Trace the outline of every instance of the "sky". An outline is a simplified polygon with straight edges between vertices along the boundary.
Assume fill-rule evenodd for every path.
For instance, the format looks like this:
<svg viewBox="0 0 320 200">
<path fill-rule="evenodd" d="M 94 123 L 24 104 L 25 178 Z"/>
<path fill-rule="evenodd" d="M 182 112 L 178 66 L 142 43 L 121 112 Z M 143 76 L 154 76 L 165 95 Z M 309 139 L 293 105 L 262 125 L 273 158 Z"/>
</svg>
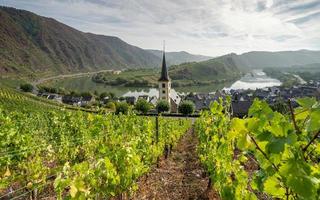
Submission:
<svg viewBox="0 0 320 200">
<path fill-rule="evenodd" d="M 191 53 L 212 56 L 217 56 L 233 52 L 238 54 L 251 51 L 274 51 L 308 49 L 315 50 L 320 50 L 320 0 L 0 0 L 0 5 L 8 6 L 31 11 L 40 15 L 54 18 L 59 21 L 82 31 L 106 35 L 116 36 L 133 45 L 148 49 L 162 49 L 163 40 L 166 40 L 166 51 L 187 51 Z"/>
</svg>

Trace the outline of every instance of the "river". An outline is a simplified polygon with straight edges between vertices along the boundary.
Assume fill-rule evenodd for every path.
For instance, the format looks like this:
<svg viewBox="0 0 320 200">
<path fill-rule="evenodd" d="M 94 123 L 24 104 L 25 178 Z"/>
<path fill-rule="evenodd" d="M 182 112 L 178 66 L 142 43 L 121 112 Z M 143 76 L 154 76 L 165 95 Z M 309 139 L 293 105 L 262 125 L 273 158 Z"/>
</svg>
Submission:
<svg viewBox="0 0 320 200">
<path fill-rule="evenodd" d="M 215 92 L 216 90 L 223 89 L 227 90 L 250 89 L 254 90 L 256 89 L 275 86 L 280 86 L 281 84 L 282 83 L 278 80 L 273 78 L 268 77 L 262 70 L 253 70 L 245 75 L 239 80 L 235 81 L 235 82 L 230 84 L 226 83 L 218 85 L 216 84 L 205 86 L 198 86 L 183 88 L 175 88 L 175 90 L 179 93 L 189 92 L 208 93 Z M 158 96 L 158 89 L 154 88 L 149 88 L 151 89 L 139 90 L 132 90 L 127 92 L 122 96 L 132 96 L 139 97 L 140 95 L 157 96 Z"/>
<path fill-rule="evenodd" d="M 157 96 L 158 92 L 157 88 L 143 88 L 121 87 L 109 86 L 107 85 L 96 83 L 91 80 L 91 76 L 90 75 L 82 77 L 76 77 L 58 80 L 54 80 L 48 83 L 48 86 L 59 87 L 80 92 L 92 91 L 98 91 L 99 93 L 106 92 L 112 92 L 116 94 L 116 96 L 138 96 L 142 95 Z M 223 89 L 229 90 L 232 89 L 254 89 L 274 86 L 278 86 L 282 83 L 279 80 L 268 77 L 262 70 L 253 70 L 253 71 L 245 75 L 240 79 L 236 81 L 224 83 L 206 85 L 202 86 L 193 86 L 174 88 L 178 93 L 187 93 L 191 92 L 202 93 L 211 93 Z"/>
<path fill-rule="evenodd" d="M 253 70 L 249 73 L 248 73 L 239 80 L 233 83 L 230 87 L 227 87 L 224 89 L 228 90 L 235 89 L 233 90 L 244 89 L 251 89 L 253 90 L 261 88 L 276 86 L 280 86 L 281 84 L 282 83 L 278 80 L 273 78 L 268 77 L 262 70 Z"/>
</svg>

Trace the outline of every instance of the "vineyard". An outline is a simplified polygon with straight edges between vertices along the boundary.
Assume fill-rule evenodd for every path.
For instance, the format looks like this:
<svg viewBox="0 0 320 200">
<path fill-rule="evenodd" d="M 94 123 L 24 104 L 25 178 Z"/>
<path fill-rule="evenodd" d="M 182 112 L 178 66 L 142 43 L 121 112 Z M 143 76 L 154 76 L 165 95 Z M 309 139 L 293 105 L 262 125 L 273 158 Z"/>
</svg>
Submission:
<svg viewBox="0 0 320 200">
<path fill-rule="evenodd" d="M 257 100 L 253 104 L 249 111 L 248 118 L 242 119 L 235 118 L 231 119 L 229 109 L 230 102 L 216 102 L 211 106 L 211 110 L 203 113 L 196 123 L 195 128 L 199 138 L 199 143 L 198 150 L 199 156 L 210 177 L 210 183 L 214 189 L 218 192 L 222 199 L 302 199 L 315 200 L 320 198 L 320 146 L 319 142 L 320 128 L 320 103 L 313 99 L 307 98 L 297 100 L 300 106 L 294 110 L 289 104 L 290 113 L 285 115 L 272 111 L 267 103 Z"/>
<path fill-rule="evenodd" d="M 47 109 L 51 110 L 56 109 L 60 109 L 64 107 L 61 104 L 42 98 L 29 94 L 25 93 L 9 88 L 1 86 L 0 87 L 0 105 L 1 105 L 3 109 L 7 110 L 36 111 L 42 111 Z"/>
<path fill-rule="evenodd" d="M 155 118 L 141 117 L 132 114 L 116 116 L 112 114 L 100 115 L 87 114 L 82 112 L 53 111 L 33 112 L 10 112 L 0 109 L 0 172 L 1 176 L 0 183 L 0 199 L 24 199 L 30 196 L 35 199 L 49 194 L 60 199 L 64 198 L 85 199 L 92 198 L 105 199 L 129 190 L 129 192 L 135 190 L 135 181 L 142 175 L 148 172 L 152 166 L 162 154 L 166 146 L 175 145 L 179 138 L 190 126 L 190 120 L 159 118 L 159 129 L 157 138 L 155 123 Z"/>
<path fill-rule="evenodd" d="M 69 111 L 58 105 L 7 89 L 3 88 L 0 91 L 0 199 L 104 199 L 130 197 L 134 199 L 216 199 L 304 199 L 317 200 L 320 196 L 320 103 L 311 98 L 298 99 L 299 108 L 294 108 L 288 103 L 288 114 L 281 114 L 272 110 L 265 102 L 256 100 L 249 111 L 248 117 L 243 119 L 232 118 L 230 111 L 230 100 L 215 102 L 208 111 L 203 111 L 191 130 L 191 119 L 138 116 L 132 113 L 126 115 L 104 114 L 91 114 L 80 111 Z M 162 160 L 163 154 L 168 159 Z"/>
<path fill-rule="evenodd" d="M 0 105 L 1 105 L 3 109 L 7 110 L 16 111 L 14 110 L 27 111 L 25 112 L 30 111 L 34 112 L 37 111 L 41 112 L 44 110 L 66 110 L 77 111 L 82 110 L 80 111 L 97 112 L 83 108 L 73 106 L 60 103 L 40 97 L 27 93 L 24 93 L 14 89 L 3 86 L 0 86 Z"/>
</svg>

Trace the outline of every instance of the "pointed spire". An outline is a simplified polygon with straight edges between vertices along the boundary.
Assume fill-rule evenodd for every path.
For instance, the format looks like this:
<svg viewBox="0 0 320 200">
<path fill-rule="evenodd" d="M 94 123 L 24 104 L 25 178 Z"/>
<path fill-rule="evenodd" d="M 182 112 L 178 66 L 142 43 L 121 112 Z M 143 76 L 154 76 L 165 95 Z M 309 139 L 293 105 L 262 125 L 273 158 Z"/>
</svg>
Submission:
<svg viewBox="0 0 320 200">
<path fill-rule="evenodd" d="M 163 52 L 165 52 L 165 39 L 163 42 Z"/>
<path fill-rule="evenodd" d="M 165 42 L 164 40 L 163 47 L 163 54 L 162 67 L 161 76 L 159 80 L 160 81 L 169 81 L 168 71 L 167 69 L 165 55 Z"/>
</svg>

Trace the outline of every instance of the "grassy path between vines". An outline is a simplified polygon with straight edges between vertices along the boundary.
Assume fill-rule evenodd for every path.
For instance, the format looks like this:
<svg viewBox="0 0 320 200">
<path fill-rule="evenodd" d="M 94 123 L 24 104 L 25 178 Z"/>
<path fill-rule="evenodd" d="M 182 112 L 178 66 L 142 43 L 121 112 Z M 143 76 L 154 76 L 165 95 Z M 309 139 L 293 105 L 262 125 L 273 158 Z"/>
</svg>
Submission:
<svg viewBox="0 0 320 200">
<path fill-rule="evenodd" d="M 139 188 L 135 195 L 135 196 L 130 199 L 137 200 L 180 200 L 184 199 L 213 200 L 218 199 L 217 194 L 212 191 L 207 189 L 208 181 L 208 177 L 206 177 L 204 169 L 200 166 L 199 159 L 196 152 L 196 148 L 198 143 L 197 136 L 193 133 L 193 129 L 190 129 L 183 137 L 178 144 L 172 151 L 168 159 L 161 159 L 159 163 L 159 167 L 154 169 L 140 180 L 138 184 Z"/>
</svg>

